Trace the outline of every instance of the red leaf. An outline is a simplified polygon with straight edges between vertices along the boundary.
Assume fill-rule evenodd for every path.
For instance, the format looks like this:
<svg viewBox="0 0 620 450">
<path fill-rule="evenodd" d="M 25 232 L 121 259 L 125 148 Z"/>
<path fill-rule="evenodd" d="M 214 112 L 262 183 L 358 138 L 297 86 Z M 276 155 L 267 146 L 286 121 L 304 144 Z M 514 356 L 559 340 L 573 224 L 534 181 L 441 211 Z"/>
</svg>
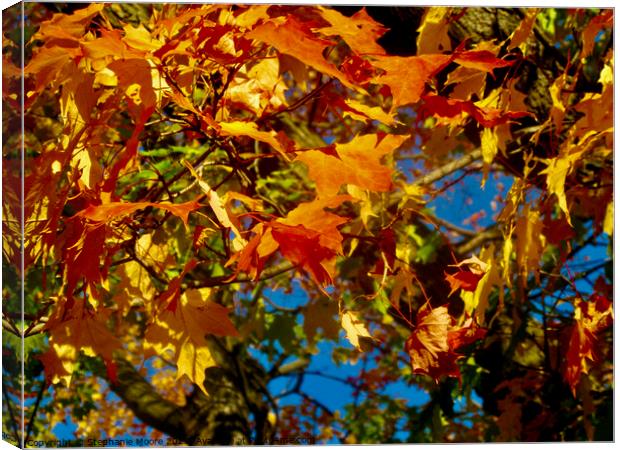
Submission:
<svg viewBox="0 0 620 450">
<path fill-rule="evenodd" d="M 111 384 L 117 384 L 118 380 L 117 375 L 117 367 L 116 363 L 112 360 L 106 359 L 104 359 L 104 363 L 106 368 L 107 377 Z"/>
<path fill-rule="evenodd" d="M 486 336 L 487 330 L 478 326 L 471 317 L 464 322 L 461 328 L 459 328 L 449 331 L 448 336 L 448 344 L 453 350 L 470 344 L 484 338 Z"/>
<path fill-rule="evenodd" d="M 563 362 L 563 376 L 574 395 L 582 373 L 587 374 L 592 364 L 598 360 L 598 334 L 612 324 L 613 320 L 612 303 L 605 297 L 595 294 L 588 301 L 578 300 L 575 306 L 575 322 L 569 329 L 567 334 L 565 358 Z"/>
<path fill-rule="evenodd" d="M 423 96 L 424 104 L 423 108 L 427 113 L 436 115 L 440 117 L 451 118 L 458 116 L 463 113 L 469 114 L 479 123 L 485 127 L 492 127 L 506 123 L 512 119 L 518 118 L 530 115 L 530 112 L 520 111 L 503 111 L 496 109 L 479 107 L 470 101 L 451 99 L 432 94 Z"/>
<path fill-rule="evenodd" d="M 303 225 L 291 226 L 285 225 L 275 222 L 271 224 L 273 238 L 279 245 L 280 251 L 284 257 L 296 265 L 307 271 L 311 276 L 319 285 L 324 287 L 332 283 L 332 277 L 324 265 L 324 261 L 329 260 L 336 256 L 336 253 L 331 249 L 324 247 L 320 244 L 320 234 L 314 231 L 306 229 Z"/>
<path fill-rule="evenodd" d="M 461 289 L 471 292 L 475 291 L 480 280 L 484 274 L 476 274 L 472 272 L 465 270 L 461 270 L 455 274 L 451 274 L 445 273 L 445 278 L 451 286 L 451 290 L 449 296 L 453 294 L 456 290 Z"/>
</svg>

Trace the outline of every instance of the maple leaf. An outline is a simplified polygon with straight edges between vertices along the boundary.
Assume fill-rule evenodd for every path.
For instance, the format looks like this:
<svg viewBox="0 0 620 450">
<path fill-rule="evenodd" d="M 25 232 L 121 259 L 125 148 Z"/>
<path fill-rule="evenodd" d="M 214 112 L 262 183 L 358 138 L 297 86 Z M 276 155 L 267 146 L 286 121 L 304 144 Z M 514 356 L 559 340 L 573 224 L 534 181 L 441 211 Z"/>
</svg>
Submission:
<svg viewBox="0 0 620 450">
<path fill-rule="evenodd" d="M 335 256 L 342 253 L 342 236 L 337 228 L 349 220 L 325 210 L 325 208 L 335 208 L 345 201 L 352 198 L 346 195 L 327 198 L 318 198 L 313 201 L 300 204 L 285 217 L 267 222 L 257 224 L 252 230 L 255 234 L 242 251 L 237 253 L 228 261 L 227 266 L 237 261 L 237 271 L 249 273 L 254 280 L 258 277 L 266 260 L 277 250 L 297 267 L 308 272 L 315 281 L 322 287 L 332 283 L 334 272 L 333 261 Z"/>
<path fill-rule="evenodd" d="M 68 386 L 80 352 L 92 357 L 100 356 L 107 362 L 112 361 L 114 351 L 121 348 L 121 343 L 108 329 L 106 324 L 110 311 L 101 308 L 95 312 L 88 310 L 84 300 L 73 299 L 59 306 L 44 328 L 49 332 L 49 341 L 50 347 L 48 351 L 43 357 L 42 361 L 45 366 L 46 378 L 54 383 L 62 381 Z"/>
<path fill-rule="evenodd" d="M 87 226 L 74 220 L 68 224 L 66 231 L 66 247 L 62 250 L 63 259 L 65 264 L 64 271 L 64 276 L 67 292 L 72 292 L 80 279 L 84 278 L 92 285 L 97 286 L 101 284 L 103 279 L 100 264 L 100 257 L 104 251 L 105 245 L 105 227 L 101 226 Z"/>
<path fill-rule="evenodd" d="M 526 111 L 503 111 L 498 109 L 478 106 L 473 102 L 466 100 L 450 99 L 437 95 L 429 94 L 423 96 L 424 103 L 423 107 L 426 112 L 440 117 L 451 118 L 458 117 L 464 113 L 470 115 L 479 123 L 485 127 L 492 127 L 506 123 L 514 119 L 532 115 Z"/>
<path fill-rule="evenodd" d="M 493 53 L 487 50 L 472 50 L 466 51 L 457 52 L 454 56 L 454 61 L 460 65 L 467 68 L 476 69 L 481 71 L 490 72 L 497 68 L 507 67 L 513 65 L 514 61 L 508 61 L 497 58 Z"/>
<path fill-rule="evenodd" d="M 418 102 L 425 90 L 425 85 L 429 80 L 452 60 L 452 56 L 437 54 L 430 54 L 418 56 L 406 57 L 386 56 L 382 57 L 380 56 L 374 57 L 373 65 L 383 70 L 385 73 L 374 78 L 375 83 L 387 85 L 390 89 L 393 98 L 392 109 L 393 110 L 401 106 Z"/>
<path fill-rule="evenodd" d="M 341 316 L 341 324 L 346 333 L 346 337 L 352 345 L 362 352 L 362 343 L 364 338 L 372 338 L 364 323 L 361 321 L 356 313 L 352 311 L 346 311 Z"/>
<path fill-rule="evenodd" d="M 405 347 L 411 358 L 413 373 L 430 375 L 437 383 L 442 376 L 462 378 L 456 361 L 464 356 L 455 352 L 458 348 L 478 340 L 484 336 L 486 332 L 478 327 L 470 317 L 461 327 L 454 326 L 454 319 L 449 315 L 447 306 L 432 308 L 428 302 L 417 312 L 415 327 L 407 341 Z"/>
<path fill-rule="evenodd" d="M 83 210 L 77 213 L 76 216 L 82 217 L 93 222 L 106 223 L 123 216 L 131 214 L 136 211 L 150 206 L 159 208 L 170 212 L 180 218 L 187 227 L 189 213 L 199 208 L 200 204 L 196 200 L 179 204 L 174 204 L 167 202 L 154 203 L 150 202 L 138 202 L 134 203 L 126 202 L 110 202 L 99 205 L 89 205 Z"/>
<path fill-rule="evenodd" d="M 291 226 L 286 225 L 275 222 L 271 222 L 270 229 L 272 238 L 278 245 L 279 250 L 283 256 L 295 265 L 308 272 L 311 276 L 320 286 L 324 287 L 332 283 L 331 267 L 327 263 L 336 256 L 336 252 L 329 248 L 323 246 L 320 242 L 321 234 L 315 231 L 307 229 L 303 225 Z"/>
<path fill-rule="evenodd" d="M 459 289 L 463 289 L 465 291 L 474 292 L 476 289 L 479 282 L 483 275 L 474 273 L 466 270 L 461 270 L 453 274 L 444 273 L 446 281 L 450 284 L 451 290 L 448 296 L 450 296 Z"/>
<path fill-rule="evenodd" d="M 77 10 L 70 15 L 59 13 L 54 14 L 51 19 L 41 23 L 39 28 L 31 39 L 38 39 L 45 42 L 53 42 L 57 39 L 60 40 L 64 39 L 73 40 L 81 37 L 84 33 L 86 26 L 91 22 L 92 18 L 103 10 L 105 5 L 102 3 L 93 3 L 85 8 Z"/>
<path fill-rule="evenodd" d="M 392 113 L 386 113 L 381 107 L 377 106 L 372 107 L 356 101 L 352 99 L 346 99 L 343 101 L 341 97 L 337 97 L 334 102 L 343 108 L 343 116 L 349 116 L 356 120 L 368 121 L 369 120 L 376 120 L 389 126 L 393 126 L 397 123 Z"/>
<path fill-rule="evenodd" d="M 247 244 L 247 241 L 242 237 L 238 220 L 231 213 L 217 193 L 217 192 L 212 189 L 206 181 L 199 176 L 191 165 L 186 161 L 184 161 L 184 165 L 197 180 L 201 189 L 207 196 L 208 202 L 221 225 L 232 230 L 235 236 L 235 244 L 237 248 L 241 248 Z"/>
<path fill-rule="evenodd" d="M 452 319 L 448 313 L 447 307 L 443 306 L 432 309 L 429 304 L 425 304 L 417 313 L 415 328 L 406 343 L 406 350 L 411 358 L 413 373 L 430 375 L 437 383 L 442 376 L 455 377 L 460 377 L 460 372 L 456 363 L 458 355 L 453 352 L 448 343 L 448 332 L 452 326 Z"/>
<path fill-rule="evenodd" d="M 206 393 L 204 382 L 206 369 L 215 365 L 215 361 L 209 349 L 206 338 L 207 334 L 219 336 L 239 336 L 238 332 L 228 317 L 229 311 L 226 307 L 208 300 L 210 290 L 187 290 L 181 295 L 180 288 L 181 280 L 189 270 L 195 266 L 195 261 L 191 260 L 185 267 L 182 273 L 170 282 L 168 288 L 159 298 L 159 311 L 147 327 L 145 334 L 145 348 L 148 355 L 160 355 L 167 351 L 173 351 L 177 365 L 177 378 L 186 375 Z"/>
<path fill-rule="evenodd" d="M 613 314 L 612 303 L 606 298 L 600 295 L 593 294 L 589 301 L 575 299 L 575 305 L 574 322 L 568 330 L 568 336 L 562 375 L 575 396 L 576 388 L 580 381 L 582 373 L 588 374 L 591 364 L 597 360 L 598 335 L 613 323 Z"/>
<path fill-rule="evenodd" d="M 469 265 L 469 270 L 465 270 L 461 269 L 454 274 L 449 274 L 444 272 L 445 279 L 450 284 L 451 288 L 450 297 L 456 290 L 461 289 L 470 292 L 475 292 L 479 282 L 487 271 L 489 265 L 482 261 L 477 256 L 472 256 L 472 257 L 464 260 L 453 266 L 460 267 L 464 265 Z"/>
<path fill-rule="evenodd" d="M 597 35 L 598 35 L 601 29 L 613 27 L 613 10 L 605 10 L 591 20 L 582 32 L 582 48 L 580 58 L 583 59 L 587 57 L 591 54 L 595 44 Z"/>
<path fill-rule="evenodd" d="M 387 192 L 392 186 L 391 174 L 393 170 L 381 164 L 381 157 L 391 153 L 410 137 L 406 135 L 387 135 L 382 137 L 374 134 L 355 136 L 351 142 L 344 144 L 338 144 L 323 150 L 311 150 L 300 153 L 295 159 L 302 162 L 308 166 L 310 177 L 315 181 L 318 195 L 328 197 L 335 195 L 343 184 L 352 184 L 364 189 L 381 192 Z"/>
<path fill-rule="evenodd" d="M 331 41 L 319 38 L 313 33 L 307 25 L 299 21 L 296 17 L 290 15 L 284 18 L 273 19 L 259 25 L 247 34 L 248 38 L 258 40 L 274 47 L 280 52 L 294 57 L 311 67 L 325 74 L 336 78 L 349 88 L 354 86 L 342 72 L 324 58 L 323 52 L 327 47 L 336 44 Z"/>
<path fill-rule="evenodd" d="M 451 42 L 448 33 L 450 8 L 444 7 L 429 7 L 425 13 L 420 25 L 417 30 L 418 34 L 416 41 L 417 55 L 430 54 L 446 51 L 451 49 Z"/>
<path fill-rule="evenodd" d="M 216 125 L 220 128 L 222 136 L 246 136 L 251 138 L 268 144 L 288 160 L 289 158 L 288 153 L 294 151 L 295 147 L 295 143 L 282 133 L 277 133 L 273 131 L 264 131 L 258 130 L 258 125 L 254 122 L 234 121 L 236 122 L 220 122 Z"/>
<path fill-rule="evenodd" d="M 335 10 L 319 6 L 319 11 L 321 15 L 331 26 L 317 29 L 319 32 L 325 35 L 340 36 L 353 51 L 359 54 L 385 54 L 384 50 L 376 41 L 387 32 L 387 29 L 368 15 L 365 8 L 362 8 L 351 17 L 347 17 Z"/>
</svg>

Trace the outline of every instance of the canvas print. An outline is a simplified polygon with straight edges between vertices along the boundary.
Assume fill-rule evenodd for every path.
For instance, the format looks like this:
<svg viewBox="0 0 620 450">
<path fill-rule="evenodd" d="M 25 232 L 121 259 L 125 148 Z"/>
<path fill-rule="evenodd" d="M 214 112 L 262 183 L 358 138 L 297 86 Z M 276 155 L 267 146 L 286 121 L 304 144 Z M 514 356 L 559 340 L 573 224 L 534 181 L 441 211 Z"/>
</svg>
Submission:
<svg viewBox="0 0 620 450">
<path fill-rule="evenodd" d="M 180 3 L 78 3 L 22 2 L 2 13 L 2 437 L 14 446 L 30 448 L 172 446 L 613 441 L 613 91 L 614 87 L 613 8 L 451 6 Z"/>
</svg>

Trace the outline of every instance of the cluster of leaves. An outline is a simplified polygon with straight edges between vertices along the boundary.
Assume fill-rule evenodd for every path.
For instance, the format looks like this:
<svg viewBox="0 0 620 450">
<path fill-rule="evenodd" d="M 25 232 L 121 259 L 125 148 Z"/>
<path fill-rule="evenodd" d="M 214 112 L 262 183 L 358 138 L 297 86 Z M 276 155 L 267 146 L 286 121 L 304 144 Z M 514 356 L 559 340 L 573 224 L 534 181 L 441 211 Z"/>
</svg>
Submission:
<svg viewBox="0 0 620 450">
<path fill-rule="evenodd" d="M 70 413 L 82 433 L 94 432 L 87 424 L 99 423 L 103 435 L 120 431 L 118 409 L 101 405 L 123 403 L 96 380 L 120 386 L 119 359 L 134 365 L 168 401 L 183 406 L 198 389 L 210 396 L 206 373 L 220 362 L 213 341 L 232 352 L 243 346 L 262 355 L 269 375 L 303 375 L 305 366 L 288 372 L 285 361 L 312 357 L 321 341 L 332 341 L 334 364 L 363 360 L 363 371 L 346 382 L 354 388 L 354 400 L 343 417 L 295 386 L 289 393 L 302 395 L 302 403 L 281 408 L 277 421 L 304 434 L 321 425 L 321 439 L 361 442 L 392 441 L 404 420 L 412 440 L 593 439 L 604 425 L 611 384 L 611 290 L 610 261 L 572 273 L 570 266 L 579 251 L 613 234 L 612 136 L 613 51 L 608 48 L 612 12 L 559 12 L 527 10 L 507 37 L 454 43 L 447 31 L 468 12 L 449 8 L 427 8 L 418 30 L 416 55 L 393 56 L 378 43 L 388 30 L 362 9 L 349 16 L 326 6 L 155 5 L 142 8 L 94 3 L 70 13 L 50 13 L 46 6 L 29 4 L 24 97 L 26 166 L 23 252 L 26 292 L 25 323 L 5 313 L 6 346 L 19 337 L 28 342 L 29 377 L 21 388 L 54 396 L 55 402 L 36 401 L 30 424 L 38 414 L 50 430 Z M 474 182 L 487 188 L 501 178 L 514 181 L 487 230 L 466 230 L 439 217 L 433 209 L 465 176 L 479 173 Z M 552 100 L 545 116 L 536 111 L 520 73 L 536 56 L 542 41 L 568 57 L 545 93 Z M 13 224 L 20 215 L 18 159 L 3 161 L 6 280 L 19 276 L 21 239 Z M 6 33 L 3 37 L 3 105 L 10 118 L 20 115 L 19 41 Z M 379 391 L 403 380 L 433 393 L 425 411 Z M 92 404 L 61 407 L 69 391 L 91 390 Z M 281 307 L 281 291 L 303 293 L 301 304 Z M 453 408 L 457 398 L 467 399 L 458 419 Z M 594 276 L 599 279 L 586 289 L 576 286 Z M 572 41 L 561 33 L 575 29 Z M 341 346 L 340 327 L 349 343 Z"/>
</svg>

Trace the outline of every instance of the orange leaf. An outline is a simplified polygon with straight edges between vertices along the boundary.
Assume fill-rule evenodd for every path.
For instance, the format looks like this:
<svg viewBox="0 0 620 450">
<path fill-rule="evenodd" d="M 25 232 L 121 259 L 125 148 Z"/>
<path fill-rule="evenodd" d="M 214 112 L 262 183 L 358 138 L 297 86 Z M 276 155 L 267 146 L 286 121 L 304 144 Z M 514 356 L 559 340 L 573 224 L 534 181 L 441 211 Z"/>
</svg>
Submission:
<svg viewBox="0 0 620 450">
<path fill-rule="evenodd" d="M 312 278 L 321 286 L 325 286 L 331 283 L 334 274 L 333 261 L 335 256 L 342 253 L 342 236 L 337 228 L 349 220 L 327 211 L 324 208 L 334 208 L 340 205 L 343 201 L 350 200 L 349 196 L 343 195 L 325 199 L 320 198 L 311 202 L 303 203 L 289 213 L 287 217 L 256 225 L 253 230 L 255 235 L 242 250 L 231 258 L 227 265 L 237 262 L 237 271 L 248 273 L 254 280 L 259 276 L 266 260 L 278 249 L 282 255 L 297 267 L 309 273 Z"/>
<path fill-rule="evenodd" d="M 364 7 L 349 18 L 335 10 L 326 8 L 319 6 L 320 15 L 332 26 L 317 29 L 324 35 L 340 36 L 355 53 L 362 54 L 385 54 L 384 49 L 375 41 L 388 31 L 385 27 L 370 17 Z"/>
<path fill-rule="evenodd" d="M 199 208 L 200 204 L 196 200 L 179 204 L 174 204 L 166 202 L 157 203 L 145 202 L 130 203 L 126 202 L 111 202 L 98 205 L 90 205 L 86 208 L 75 215 L 95 222 L 106 223 L 119 217 L 130 214 L 138 210 L 151 206 L 166 210 L 182 219 L 185 225 L 188 226 L 188 217 L 189 213 Z"/>
<path fill-rule="evenodd" d="M 308 229 L 301 225 L 291 226 L 272 222 L 271 227 L 271 231 L 274 240 L 278 243 L 280 251 L 284 257 L 300 268 L 308 272 L 317 284 L 324 287 L 332 283 L 332 276 L 329 271 L 329 267 L 324 263 L 336 256 L 334 251 L 321 245 L 319 233 Z"/>
<path fill-rule="evenodd" d="M 582 37 L 583 43 L 580 58 L 587 58 L 592 52 L 596 39 L 596 37 L 602 28 L 613 28 L 613 10 L 609 9 L 610 10 L 605 10 L 600 14 L 594 17 L 588 24 L 582 32 Z"/>
<path fill-rule="evenodd" d="M 310 176 L 315 182 L 319 196 L 329 197 L 335 195 L 343 184 L 353 184 L 363 189 L 381 192 L 389 191 L 392 185 L 391 175 L 393 170 L 381 164 L 381 157 L 396 150 L 409 136 L 405 135 L 388 135 L 382 138 L 375 134 L 356 136 L 350 143 L 334 145 L 325 149 L 306 151 L 298 155 L 296 159 L 308 165 Z"/>
<path fill-rule="evenodd" d="M 315 231 L 320 234 L 319 239 L 319 243 L 323 246 L 330 249 L 339 254 L 342 254 L 342 236 L 336 227 L 348 222 L 349 219 L 337 215 L 324 210 L 327 208 L 337 208 L 342 202 L 353 199 L 350 196 L 342 195 L 325 199 L 315 199 L 314 201 L 301 204 L 287 214 L 286 218 L 277 221 L 291 226 L 302 225 L 306 228 Z"/>
<path fill-rule="evenodd" d="M 353 87 L 352 83 L 331 63 L 326 60 L 323 55 L 324 48 L 336 44 L 331 41 L 319 38 L 308 27 L 293 16 L 289 16 L 262 23 L 245 36 L 251 39 L 255 39 L 272 46 L 280 52 L 294 57 L 311 67 L 325 74 L 338 79 L 346 86 Z"/>
<path fill-rule="evenodd" d="M 515 63 L 512 61 L 508 61 L 497 58 L 493 53 L 487 50 L 471 50 L 457 53 L 454 59 L 461 66 L 487 72 L 491 72 L 497 68 L 506 67 Z"/>
<path fill-rule="evenodd" d="M 438 72 L 452 60 L 452 56 L 437 54 L 428 54 L 430 55 L 413 56 L 409 57 L 387 56 L 381 56 L 375 57 L 374 65 L 379 68 L 385 71 L 385 74 L 379 76 L 374 79 L 374 82 L 386 85 L 389 87 L 393 97 L 392 109 L 409 104 L 417 103 L 424 92 L 426 83 Z"/>
<path fill-rule="evenodd" d="M 67 14 L 57 13 L 53 15 L 51 19 L 41 23 L 39 29 L 33 38 L 48 42 L 55 39 L 80 38 L 84 33 L 86 27 L 91 21 L 94 16 L 104 9 L 105 5 L 102 3 L 91 3 L 88 7 L 75 11 L 71 14 Z"/>
</svg>

